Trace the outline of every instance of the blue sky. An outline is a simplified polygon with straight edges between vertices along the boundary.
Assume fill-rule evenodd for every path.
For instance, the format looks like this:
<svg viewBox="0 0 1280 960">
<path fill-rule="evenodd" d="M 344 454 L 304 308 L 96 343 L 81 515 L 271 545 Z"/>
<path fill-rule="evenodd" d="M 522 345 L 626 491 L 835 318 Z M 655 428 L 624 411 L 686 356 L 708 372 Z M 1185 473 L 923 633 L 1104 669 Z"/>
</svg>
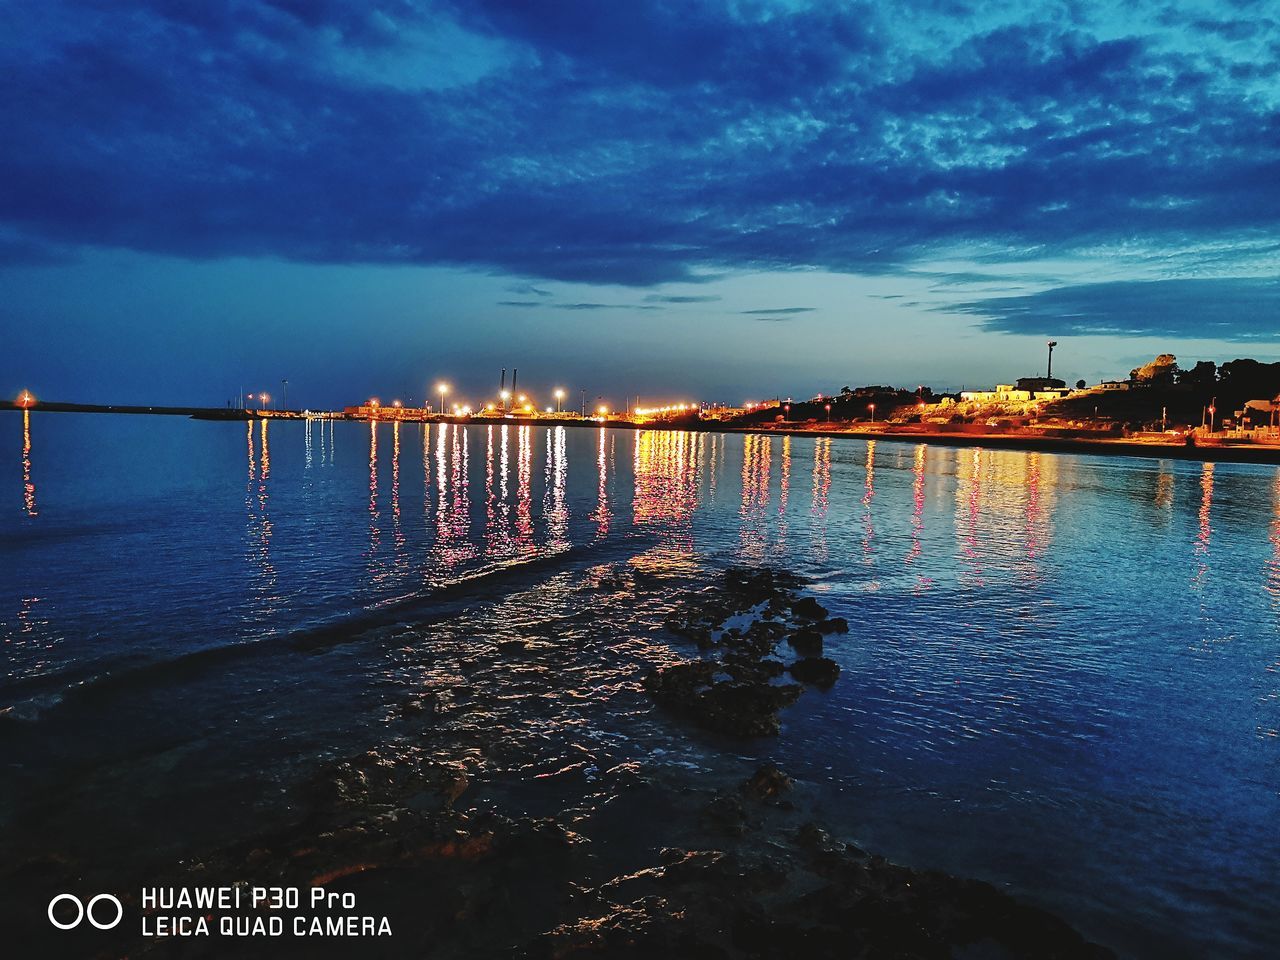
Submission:
<svg viewBox="0 0 1280 960">
<path fill-rule="evenodd" d="M 242 387 L 269 390 L 286 376 L 296 401 L 336 405 L 369 395 L 416 397 L 442 375 L 476 398 L 493 388 L 499 368 L 517 366 L 529 387 L 736 401 L 777 393 L 802 395 L 856 383 L 975 385 L 1035 372 L 1047 337 L 1060 339 L 1054 369 L 1072 379 L 1117 376 L 1148 356 L 1280 359 L 1280 16 L 1269 2 L 1069 3 L 529 2 L 52 0 L 1 4 L 0 289 L 0 391 L 29 387 L 45 398 L 220 404 Z"/>
</svg>

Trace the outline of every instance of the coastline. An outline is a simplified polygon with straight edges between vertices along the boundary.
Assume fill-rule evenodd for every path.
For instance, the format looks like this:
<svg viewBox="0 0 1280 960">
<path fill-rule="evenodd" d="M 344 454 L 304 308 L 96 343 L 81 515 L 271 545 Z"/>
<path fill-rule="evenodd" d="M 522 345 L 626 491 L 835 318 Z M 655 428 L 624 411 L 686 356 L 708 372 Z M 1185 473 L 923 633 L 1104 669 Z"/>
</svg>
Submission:
<svg viewBox="0 0 1280 960">
<path fill-rule="evenodd" d="M 477 602 L 462 616 L 437 624 L 417 620 L 368 628 L 360 658 L 390 663 L 383 728 L 366 747 L 306 766 L 281 798 L 275 823 L 240 826 L 240 839 L 190 840 L 178 854 L 143 848 L 128 862 L 98 863 L 54 836 L 31 840 L 45 852 L 12 860 L 0 883 L 16 937 L 33 945 L 48 938 L 41 907 L 53 890 L 120 890 L 130 918 L 148 914 L 134 891 L 148 887 L 319 885 L 354 896 L 364 912 L 387 917 L 396 935 L 388 941 L 142 937 L 132 922 L 108 941 L 67 938 L 46 956 L 121 954 L 148 956 L 350 956 L 355 944 L 378 956 L 562 956 L 582 952 L 612 955 L 749 957 L 802 951 L 806 956 L 943 956 L 970 947 L 1006 956 L 1111 957 L 1052 914 L 982 882 L 894 864 L 832 834 L 810 785 L 791 779 L 771 758 L 770 737 L 738 737 L 650 697 L 644 678 L 697 663 L 709 647 L 695 636 L 707 610 L 718 621 L 717 644 L 739 635 L 748 646 L 762 631 L 739 620 L 727 631 L 720 615 L 769 602 L 809 618 L 802 584 L 786 595 L 752 592 L 725 606 L 725 586 L 702 575 L 667 574 L 658 554 L 643 552 L 627 561 L 566 570 Z M 758 666 L 780 654 L 761 659 L 785 631 L 772 631 L 772 641 L 747 657 Z M 741 662 L 741 649 L 730 645 L 724 663 Z"/>
<path fill-rule="evenodd" d="M 823 423 L 796 423 L 737 425 L 710 420 L 638 423 L 630 420 L 543 416 L 533 417 L 448 416 L 425 419 L 402 419 L 403 423 L 448 423 L 458 425 L 503 425 L 676 431 L 862 439 L 966 448 L 976 447 L 1037 452 L 1273 465 L 1280 465 L 1280 444 L 1232 443 L 1215 438 L 1192 445 L 1117 437 L 1096 438 L 1079 436 L 1061 437 L 1029 432 L 962 431 L 951 429 L 926 429 L 917 424 L 886 424 L 877 428 L 857 427 L 841 428 Z M 270 411 L 263 415 L 257 411 L 216 408 L 102 405 L 42 402 L 30 412 L 183 416 L 207 421 L 283 420 L 307 420 L 302 411 Z M 367 419 L 327 413 L 321 419 L 370 423 Z M 22 411 L 14 401 L 0 402 L 0 410 Z M 383 417 L 378 422 L 398 422 L 396 417 Z"/>
</svg>

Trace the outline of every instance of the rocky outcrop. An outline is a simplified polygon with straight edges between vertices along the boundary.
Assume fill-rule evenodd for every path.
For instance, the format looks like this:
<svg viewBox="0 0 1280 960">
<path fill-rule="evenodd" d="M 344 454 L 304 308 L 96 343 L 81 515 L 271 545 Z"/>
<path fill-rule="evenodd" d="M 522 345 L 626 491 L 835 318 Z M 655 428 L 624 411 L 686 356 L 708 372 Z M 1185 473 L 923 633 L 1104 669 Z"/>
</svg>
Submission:
<svg viewBox="0 0 1280 960">
<path fill-rule="evenodd" d="M 839 667 L 824 653 L 824 636 L 848 631 L 845 618 L 826 618 L 827 610 L 812 597 L 799 594 L 804 581 L 790 572 L 768 568 L 737 568 L 727 570 L 718 582 L 686 595 L 666 621 L 667 629 L 697 646 L 702 658 L 657 669 L 644 678 L 644 686 L 657 702 L 705 729 L 732 736 L 755 737 L 776 734 L 780 728 L 779 711 L 797 700 L 802 688 L 778 679 L 786 672 L 801 683 L 827 689 L 838 679 Z M 790 663 L 782 658 L 789 649 L 799 658 Z"/>
</svg>

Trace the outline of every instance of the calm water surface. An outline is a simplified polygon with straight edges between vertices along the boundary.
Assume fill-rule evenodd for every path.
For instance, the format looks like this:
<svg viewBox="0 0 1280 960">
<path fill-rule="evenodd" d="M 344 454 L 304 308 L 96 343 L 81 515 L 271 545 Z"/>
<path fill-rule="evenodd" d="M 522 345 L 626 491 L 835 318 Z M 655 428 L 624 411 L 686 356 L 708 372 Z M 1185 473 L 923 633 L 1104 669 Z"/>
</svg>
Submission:
<svg viewBox="0 0 1280 960">
<path fill-rule="evenodd" d="M 0 417 L 12 473 L 0 493 L 0 628 L 5 654 L 0 700 L 12 723 L 37 728 L 70 691 L 113 677 L 339 620 L 537 557 L 621 560 L 641 550 L 690 575 L 734 561 L 783 564 L 812 577 L 828 608 L 851 619 L 851 634 L 827 646 L 844 671 L 829 695 L 808 694 L 788 713 L 782 738 L 758 748 L 820 787 L 829 816 L 866 847 L 909 862 L 984 877 L 1058 911 L 1094 936 L 1135 955 L 1267 955 L 1280 931 L 1280 472 L 1273 468 L 917 446 L 886 442 L 553 428 L 278 422 L 244 424 L 39 413 Z"/>
</svg>

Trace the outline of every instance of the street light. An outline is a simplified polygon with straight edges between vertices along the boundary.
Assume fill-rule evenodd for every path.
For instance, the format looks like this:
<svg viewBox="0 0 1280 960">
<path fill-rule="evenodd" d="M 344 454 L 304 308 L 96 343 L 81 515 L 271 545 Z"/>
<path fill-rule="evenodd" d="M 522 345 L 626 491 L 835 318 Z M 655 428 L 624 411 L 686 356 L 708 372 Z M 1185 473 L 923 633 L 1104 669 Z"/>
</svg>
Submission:
<svg viewBox="0 0 1280 960">
<path fill-rule="evenodd" d="M 436 389 L 440 396 L 440 415 L 443 416 L 444 414 L 445 395 L 449 392 L 449 385 L 442 382 L 437 384 Z"/>
<path fill-rule="evenodd" d="M 259 411 L 261 411 L 269 399 L 269 395 L 265 393 L 261 393 L 259 396 L 259 403 L 260 401 Z"/>
<path fill-rule="evenodd" d="M 556 400 L 556 412 L 558 413 L 562 412 L 562 401 L 565 395 L 565 390 L 558 388 L 553 392 Z"/>
<path fill-rule="evenodd" d="M 876 407 L 875 403 L 869 403 L 869 407 L 871 418 L 871 422 L 874 423 L 875 421 L 875 411 Z"/>
<path fill-rule="evenodd" d="M 827 402 L 824 406 L 826 413 L 826 419 L 828 423 L 830 420 L 831 404 Z"/>
<path fill-rule="evenodd" d="M 23 390 L 19 397 L 17 402 L 19 407 L 23 409 L 28 409 L 35 404 L 35 397 L 31 394 L 29 390 Z"/>
</svg>

